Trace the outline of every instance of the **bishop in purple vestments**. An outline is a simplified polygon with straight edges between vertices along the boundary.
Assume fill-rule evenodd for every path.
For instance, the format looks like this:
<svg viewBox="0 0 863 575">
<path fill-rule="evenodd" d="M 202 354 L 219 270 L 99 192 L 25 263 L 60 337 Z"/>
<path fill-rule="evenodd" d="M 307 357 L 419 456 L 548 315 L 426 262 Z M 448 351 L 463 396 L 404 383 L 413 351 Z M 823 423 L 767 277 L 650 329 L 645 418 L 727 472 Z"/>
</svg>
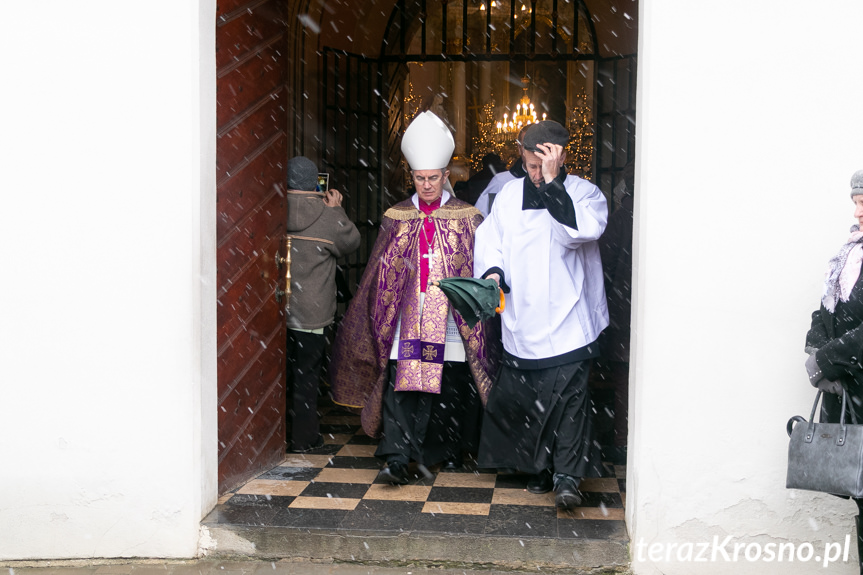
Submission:
<svg viewBox="0 0 863 575">
<path fill-rule="evenodd" d="M 437 116 L 427 111 L 416 118 L 403 136 L 402 149 L 411 167 L 415 194 L 386 211 L 366 270 L 337 335 L 329 371 L 334 400 L 342 405 L 361 409 L 362 426 L 368 435 L 380 438 L 376 455 L 388 463 L 380 477 L 392 483 L 408 483 L 408 464 L 412 459 L 425 466 L 443 461 L 450 469 L 460 466 L 462 450 L 473 447 L 470 436 L 476 434 L 479 417 L 490 388 L 490 363 L 486 350 L 486 327 L 481 323 L 471 329 L 451 307 L 442 291 L 430 282 L 447 277 L 472 277 L 474 234 L 483 217 L 479 211 L 446 191 L 449 161 L 454 147 L 451 133 Z"/>
</svg>

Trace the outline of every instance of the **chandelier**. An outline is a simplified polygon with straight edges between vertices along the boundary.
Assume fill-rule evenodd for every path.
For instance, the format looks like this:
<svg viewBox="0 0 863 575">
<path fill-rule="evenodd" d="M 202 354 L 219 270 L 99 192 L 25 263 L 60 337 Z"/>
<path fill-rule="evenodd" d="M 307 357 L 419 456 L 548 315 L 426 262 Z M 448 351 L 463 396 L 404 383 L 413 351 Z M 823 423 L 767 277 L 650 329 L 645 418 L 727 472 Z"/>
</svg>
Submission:
<svg viewBox="0 0 863 575">
<path fill-rule="evenodd" d="M 497 122 L 496 127 L 495 140 L 508 140 L 514 137 L 520 131 L 522 127 L 539 121 L 535 107 L 528 95 L 528 79 L 526 76 L 522 81 L 524 93 L 511 118 L 508 113 L 504 113 L 503 120 Z M 547 114 L 542 113 L 542 120 L 546 120 Z"/>
</svg>

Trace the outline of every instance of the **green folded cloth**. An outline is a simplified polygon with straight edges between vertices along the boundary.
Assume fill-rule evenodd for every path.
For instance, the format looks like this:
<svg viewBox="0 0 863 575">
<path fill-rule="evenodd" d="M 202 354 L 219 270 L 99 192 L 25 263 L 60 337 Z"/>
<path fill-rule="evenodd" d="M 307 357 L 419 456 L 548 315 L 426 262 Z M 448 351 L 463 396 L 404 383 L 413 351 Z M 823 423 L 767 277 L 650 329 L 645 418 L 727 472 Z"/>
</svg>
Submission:
<svg viewBox="0 0 863 575">
<path fill-rule="evenodd" d="M 484 321 L 494 316 L 498 307 L 501 303 L 500 290 L 495 280 L 457 277 L 451 277 L 432 282 L 432 285 L 439 287 L 444 293 L 453 307 L 462 317 L 471 329 L 480 321 Z"/>
</svg>

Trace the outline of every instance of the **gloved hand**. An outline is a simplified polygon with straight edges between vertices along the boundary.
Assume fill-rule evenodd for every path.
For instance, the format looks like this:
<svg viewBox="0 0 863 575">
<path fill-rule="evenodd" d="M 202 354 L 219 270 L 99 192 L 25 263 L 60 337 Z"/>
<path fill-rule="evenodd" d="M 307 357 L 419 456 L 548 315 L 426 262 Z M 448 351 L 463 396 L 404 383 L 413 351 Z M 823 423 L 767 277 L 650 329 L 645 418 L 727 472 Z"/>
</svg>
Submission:
<svg viewBox="0 0 863 575">
<path fill-rule="evenodd" d="M 825 377 L 824 376 L 817 364 L 815 352 L 813 353 L 806 359 L 805 366 L 810 382 L 814 387 L 818 387 L 818 382 Z"/>
<path fill-rule="evenodd" d="M 817 383 L 816 388 L 826 393 L 830 393 L 838 395 L 842 395 L 843 391 L 843 387 L 841 383 L 837 381 L 831 381 L 823 378 Z"/>
</svg>

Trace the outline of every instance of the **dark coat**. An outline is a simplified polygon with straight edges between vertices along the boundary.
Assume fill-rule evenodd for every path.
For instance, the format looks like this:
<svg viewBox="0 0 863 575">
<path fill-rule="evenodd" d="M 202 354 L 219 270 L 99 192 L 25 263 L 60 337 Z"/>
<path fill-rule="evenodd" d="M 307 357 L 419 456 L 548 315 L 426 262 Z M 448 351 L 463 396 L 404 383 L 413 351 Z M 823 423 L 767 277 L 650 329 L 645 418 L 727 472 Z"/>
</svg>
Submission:
<svg viewBox="0 0 863 575">
<path fill-rule="evenodd" d="M 830 312 L 822 305 L 812 315 L 811 326 L 806 337 L 806 351 L 811 352 L 816 349 L 816 360 L 819 368 L 828 380 L 841 382 L 849 393 L 859 422 L 863 424 L 863 273 L 861 273 L 846 302 L 837 302 L 834 312 Z M 838 422 L 841 408 L 841 397 L 833 394 L 826 393 L 820 421 Z"/>
<path fill-rule="evenodd" d="M 464 182 L 457 182 L 454 189 L 457 198 L 470 204 L 475 206 L 482 192 L 496 174 L 505 170 L 492 166 L 487 166 Z"/>
</svg>

